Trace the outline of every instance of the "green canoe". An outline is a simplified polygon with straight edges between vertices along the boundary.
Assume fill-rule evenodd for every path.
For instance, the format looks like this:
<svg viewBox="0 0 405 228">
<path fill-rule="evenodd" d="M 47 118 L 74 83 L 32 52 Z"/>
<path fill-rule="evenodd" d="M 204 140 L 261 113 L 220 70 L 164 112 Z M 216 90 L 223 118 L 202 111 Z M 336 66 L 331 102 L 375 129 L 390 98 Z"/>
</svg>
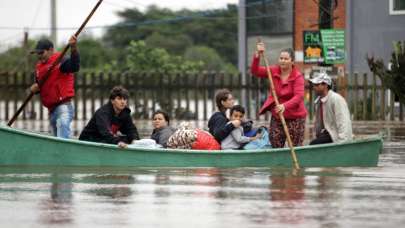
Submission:
<svg viewBox="0 0 405 228">
<path fill-rule="evenodd" d="M 78 166 L 110 166 L 161 167 L 272 167 L 276 166 L 287 167 L 292 166 L 289 148 L 260 150 L 245 150 L 211 151 L 160 149 L 121 149 L 114 145 L 86 142 L 70 139 L 63 139 L 15 129 L 0 125 L 0 165 L 45 165 Z M 297 158 L 302 167 L 332 167 L 377 166 L 379 154 L 382 149 L 382 138 L 376 137 L 343 143 L 296 147 Z"/>
</svg>

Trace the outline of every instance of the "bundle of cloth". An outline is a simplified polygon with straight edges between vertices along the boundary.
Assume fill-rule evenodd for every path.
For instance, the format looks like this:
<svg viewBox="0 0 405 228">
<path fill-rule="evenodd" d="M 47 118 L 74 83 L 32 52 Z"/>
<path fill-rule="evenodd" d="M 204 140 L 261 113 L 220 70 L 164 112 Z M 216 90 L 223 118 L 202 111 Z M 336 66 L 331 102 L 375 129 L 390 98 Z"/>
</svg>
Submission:
<svg viewBox="0 0 405 228">
<path fill-rule="evenodd" d="M 221 149 L 220 145 L 210 133 L 201 129 L 195 128 L 191 126 L 189 122 L 183 122 L 178 129 L 169 139 L 167 143 L 167 148 L 178 149 L 184 149 L 207 150 L 219 150 Z"/>
</svg>

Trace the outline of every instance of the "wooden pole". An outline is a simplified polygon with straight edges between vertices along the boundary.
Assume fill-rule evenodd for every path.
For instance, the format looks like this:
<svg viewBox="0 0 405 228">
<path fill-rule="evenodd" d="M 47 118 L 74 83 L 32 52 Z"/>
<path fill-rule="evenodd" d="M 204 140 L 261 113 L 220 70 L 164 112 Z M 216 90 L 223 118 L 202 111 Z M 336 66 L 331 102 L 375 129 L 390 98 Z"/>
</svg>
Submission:
<svg viewBox="0 0 405 228">
<path fill-rule="evenodd" d="M 67 44 L 59 56 L 53 63 L 45 74 L 43 78 L 43 79 L 38 82 L 39 88 L 41 88 L 41 87 L 49 77 L 51 73 L 53 68 L 60 63 L 60 62 L 71 45 Z M 24 101 L 20 108 L 19 108 L 13 116 L 8 122 L 8 126 L 11 126 L 17 118 L 18 116 L 23 110 L 28 103 L 32 98 L 34 94 L 35 93 L 31 92 L 30 93 Z M 78 37 L 81 32 L 85 26 L 97 9 L 102 2 L 104 0 L 99 0 L 85 20 L 80 27 L 73 36 Z"/>
<path fill-rule="evenodd" d="M 295 169 L 300 169 L 300 168 L 296 155 L 289 131 L 283 114 L 282 112 L 279 112 L 279 117 L 282 123 L 283 129 L 286 136 L 289 147 L 290 147 L 291 155 L 293 161 L 293 165 Z M 263 52 L 260 53 L 260 54 L 264 60 L 267 73 L 271 90 L 271 93 L 274 99 L 277 106 L 280 104 L 275 90 L 271 72 L 269 66 L 268 62 Z"/>
</svg>

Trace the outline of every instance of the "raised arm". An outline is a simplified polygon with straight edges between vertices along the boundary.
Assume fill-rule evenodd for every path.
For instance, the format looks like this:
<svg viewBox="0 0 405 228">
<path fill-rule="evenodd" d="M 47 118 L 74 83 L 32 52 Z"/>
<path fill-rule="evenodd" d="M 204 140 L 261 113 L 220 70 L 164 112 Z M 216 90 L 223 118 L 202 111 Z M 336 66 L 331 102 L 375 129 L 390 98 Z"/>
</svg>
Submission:
<svg viewBox="0 0 405 228">
<path fill-rule="evenodd" d="M 264 44 L 260 42 L 259 41 L 256 45 L 256 51 L 254 55 L 253 54 L 253 59 L 250 67 L 252 75 L 262 78 L 266 78 L 268 77 L 267 74 L 266 67 L 260 66 L 260 52 L 264 52 L 265 48 Z"/>
<path fill-rule="evenodd" d="M 69 44 L 71 49 L 71 53 L 70 58 L 64 58 L 61 64 L 60 67 L 61 72 L 66 73 L 74 73 L 79 71 L 80 69 L 80 57 L 77 46 L 77 38 L 74 36 L 72 36 L 69 40 Z"/>
</svg>

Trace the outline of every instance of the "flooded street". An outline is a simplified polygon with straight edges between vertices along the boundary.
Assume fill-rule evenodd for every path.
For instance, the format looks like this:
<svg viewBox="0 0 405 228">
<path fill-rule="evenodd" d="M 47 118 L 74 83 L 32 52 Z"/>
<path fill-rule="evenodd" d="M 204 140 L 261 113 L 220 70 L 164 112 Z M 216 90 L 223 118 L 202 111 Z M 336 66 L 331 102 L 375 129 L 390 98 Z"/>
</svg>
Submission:
<svg viewBox="0 0 405 228">
<path fill-rule="evenodd" d="M 200 169 L 158 168 L 154 169 L 94 167 L 0 167 L 0 218 L 3 227 L 312 227 L 401 227 L 405 222 L 405 176 L 405 145 L 403 138 L 405 128 L 397 123 L 357 123 L 353 127 L 357 136 L 382 133 L 385 139 L 384 150 L 380 157 L 378 167 L 364 168 L 306 168 L 295 174 L 289 169 L 257 168 L 220 169 L 212 168 Z"/>
<path fill-rule="evenodd" d="M 405 228 L 405 0 L 214 0 L 208 1 L 164 0 L 65 0 L 0 0 L 0 126 L 0 228 L 292 228 Z M 208 121 L 215 138 L 208 133 Z M 201 151 L 221 147 L 227 150 Z M 327 146 L 318 143 L 336 141 Z"/>
</svg>

